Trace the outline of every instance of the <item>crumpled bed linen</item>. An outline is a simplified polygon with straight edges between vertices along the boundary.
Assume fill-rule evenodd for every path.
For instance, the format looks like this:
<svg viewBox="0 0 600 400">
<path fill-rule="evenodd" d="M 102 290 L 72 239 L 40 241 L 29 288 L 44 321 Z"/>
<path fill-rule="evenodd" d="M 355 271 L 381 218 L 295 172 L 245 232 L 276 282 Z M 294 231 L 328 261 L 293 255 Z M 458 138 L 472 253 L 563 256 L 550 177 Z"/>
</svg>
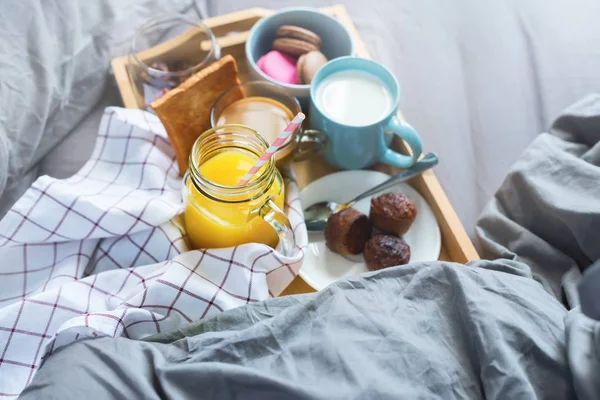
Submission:
<svg viewBox="0 0 600 400">
<path fill-rule="evenodd" d="M 600 381 L 597 368 L 600 363 L 600 322 L 584 316 L 575 304 L 577 279 L 599 255 L 600 223 L 600 96 L 592 96 L 569 108 L 548 133 L 540 135 L 520 158 L 481 218 L 478 230 L 488 256 L 497 257 L 495 261 L 476 261 L 465 266 L 446 262 L 416 263 L 342 280 L 315 294 L 272 299 L 225 312 L 142 341 L 106 338 L 82 341 L 58 351 L 49 358 L 23 394 L 24 399 L 60 398 L 73 400 L 87 393 L 97 399 L 108 399 L 118 395 L 129 398 L 310 399 L 432 398 L 447 399 L 600 399 Z"/>
<path fill-rule="evenodd" d="M 118 397 L 130 399 L 235 399 L 239 400 L 326 399 L 566 399 L 570 392 L 564 341 L 564 307 L 527 274 L 523 265 L 512 261 L 493 263 L 483 261 L 467 266 L 450 263 L 419 263 L 349 278 L 334 284 L 319 293 L 278 298 L 225 312 L 212 318 L 185 326 L 177 331 L 140 341 L 118 338 L 81 341 L 56 352 L 49 358 L 23 394 L 22 399 L 78 399 L 84 397 L 100 400 Z"/>
<path fill-rule="evenodd" d="M 38 172 L 38 163 L 93 111 L 106 90 L 115 91 L 109 65 L 111 58 L 127 54 L 134 31 L 151 17 L 168 13 L 186 13 L 196 15 L 195 0 L 103 0 L 89 1 L 71 0 L 3 0 L 0 13 L 0 217 L 4 214 L 44 170 L 43 166 Z M 93 124 L 96 131 L 99 118 Z"/>
<path fill-rule="evenodd" d="M 578 286 L 583 279 L 590 288 L 595 287 L 596 296 L 588 296 L 588 301 L 595 303 L 595 308 L 600 309 L 600 274 L 586 276 L 586 271 L 600 259 L 600 94 L 589 96 L 565 110 L 548 132 L 538 136 L 510 170 L 503 184 L 484 211 L 478 223 L 477 230 L 483 250 L 483 256 L 489 258 L 504 258 L 522 262 L 528 265 L 533 277 L 558 299 L 571 309 L 565 321 L 565 339 L 567 355 L 577 399 L 594 400 L 600 398 L 600 322 L 581 314 Z"/>
</svg>

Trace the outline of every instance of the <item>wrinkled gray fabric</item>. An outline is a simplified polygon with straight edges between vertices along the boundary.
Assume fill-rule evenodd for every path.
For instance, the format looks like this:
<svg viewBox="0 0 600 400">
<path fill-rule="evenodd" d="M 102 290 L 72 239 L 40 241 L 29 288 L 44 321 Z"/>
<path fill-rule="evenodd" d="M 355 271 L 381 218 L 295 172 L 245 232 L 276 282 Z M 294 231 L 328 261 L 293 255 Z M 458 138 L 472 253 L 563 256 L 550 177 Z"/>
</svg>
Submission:
<svg viewBox="0 0 600 400">
<path fill-rule="evenodd" d="M 572 376 L 573 382 L 574 390 L 579 400 L 596 400 L 600 398 L 600 322 L 589 318 L 582 314 L 578 308 L 570 311 L 565 321 L 566 329 L 566 343 L 568 355 L 568 361 Z"/>
<path fill-rule="evenodd" d="M 581 307 L 592 317 L 598 316 L 600 285 L 600 263 L 592 271 L 589 267 L 600 259 L 600 95 L 592 95 L 570 107 L 555 122 L 549 132 L 538 136 L 511 169 L 503 184 L 483 213 L 477 229 L 486 258 L 505 258 L 526 263 L 530 268 L 535 279 L 541 282 L 547 291 L 573 308 L 566 319 L 566 343 L 574 388 L 580 400 L 595 400 L 600 398 L 600 322 L 581 313 Z M 583 271 L 585 281 L 580 285 Z M 578 284 L 582 297 L 578 297 Z"/>
<path fill-rule="evenodd" d="M 590 96 L 568 109 L 548 133 L 540 135 L 517 162 L 481 218 L 478 230 L 487 255 L 499 258 L 495 261 L 478 261 L 465 266 L 445 262 L 413 264 L 342 280 L 319 293 L 272 300 L 227 312 L 210 320 L 193 323 L 177 332 L 165 333 L 143 343 L 120 339 L 102 339 L 77 343 L 51 355 L 24 393 L 22 398 L 78 398 L 87 393 L 98 399 L 116 396 L 154 398 L 185 398 L 199 395 L 210 398 L 483 398 L 492 399 L 577 398 L 581 400 L 600 399 L 600 380 L 597 374 L 600 363 L 600 322 L 583 315 L 578 306 L 568 312 L 561 301 L 571 305 L 578 303 L 576 286 L 583 270 L 598 258 L 599 221 L 600 143 L 600 96 Z M 586 285 L 599 275 L 586 272 Z"/>
<path fill-rule="evenodd" d="M 296 398 L 417 398 L 421 397 L 564 398 L 571 395 L 566 359 L 571 368 L 574 389 L 580 399 L 600 399 L 598 323 L 582 315 L 577 307 L 569 313 L 563 328 L 564 311 L 549 293 L 573 306 L 578 302 L 575 287 L 583 269 L 598 257 L 597 186 L 581 184 L 598 178 L 597 96 L 570 111 L 526 151 L 479 224 L 486 254 L 524 261 L 540 284 L 529 278 L 530 270 L 515 260 L 461 267 L 445 263 L 398 268 L 338 284 L 320 294 L 276 300 L 230 312 L 188 328 L 190 336 L 170 344 L 103 339 L 75 344 L 51 356 L 23 397 L 28 398 L 68 398 L 78 393 L 93 398 L 167 397 L 200 397 L 229 398 L 238 390 L 251 398 L 258 392 L 287 393 Z M 449 4 L 439 1 L 383 1 L 370 4 L 350 0 L 344 1 L 374 57 L 393 69 L 403 86 L 402 110 L 422 134 L 427 147 L 440 153 L 447 166 L 438 173 L 467 229 L 521 149 L 567 104 L 583 94 L 600 90 L 598 47 L 593 46 L 600 33 L 595 17 L 600 3 L 590 0 L 578 2 L 496 1 L 483 5 L 473 0 Z M 107 85 L 108 57 L 123 54 L 136 23 L 159 11 L 175 9 L 179 3 L 141 0 L 99 2 L 10 0 L 2 3 L 0 38 L 0 192 L 44 172 L 33 165 L 89 112 Z M 84 146 L 71 146 L 82 130 L 78 130 L 41 166 L 68 175 L 63 159 L 74 160 Z M 204 7 L 211 15 L 252 6 L 283 7 L 297 2 L 232 0 L 227 2 L 204 1 Z M 88 123 L 80 129 L 93 129 L 92 143 L 97 124 Z M 1 199 L 0 209 L 12 200 Z M 504 272 L 489 272 L 492 265 Z"/>
<path fill-rule="evenodd" d="M 68 0 L 3 0 L 0 6 L 0 215 L 5 213 L 38 174 L 37 163 L 92 111 L 102 96 L 109 79 L 110 58 L 126 54 L 135 29 L 152 16 L 189 10 L 194 0 L 112 0 L 90 1 Z M 72 146 L 57 162 L 62 163 L 77 153 Z M 93 132 L 98 130 L 96 121 Z"/>
<path fill-rule="evenodd" d="M 480 218 L 477 229 L 485 258 L 507 258 L 521 261 L 530 266 L 535 278 L 542 282 L 546 288 L 558 298 L 562 298 L 562 287 L 567 297 L 573 297 L 572 305 L 576 305 L 575 287 L 581 276 L 581 271 L 600 258 L 600 160 L 600 95 L 592 95 L 570 107 L 556 121 L 548 133 L 543 133 L 530 145 L 511 169 L 504 182 Z"/>
<path fill-rule="evenodd" d="M 106 338 L 76 343 L 58 351 L 49 358 L 22 395 L 22 399 L 138 398 L 205 399 L 517 399 L 566 399 L 572 395 L 565 356 L 563 319 L 566 309 L 530 277 L 520 264 L 511 261 L 491 263 L 483 261 L 467 266 L 450 263 L 420 263 L 355 277 L 336 283 L 320 293 L 275 299 L 226 312 L 212 319 L 188 325 L 179 332 L 161 335 L 145 342 Z"/>
<path fill-rule="evenodd" d="M 600 259 L 591 266 L 587 268 L 578 286 L 578 291 L 581 309 L 583 314 L 592 319 L 600 320 L 600 296 L 598 296 L 598 290 L 600 279 Z"/>
</svg>

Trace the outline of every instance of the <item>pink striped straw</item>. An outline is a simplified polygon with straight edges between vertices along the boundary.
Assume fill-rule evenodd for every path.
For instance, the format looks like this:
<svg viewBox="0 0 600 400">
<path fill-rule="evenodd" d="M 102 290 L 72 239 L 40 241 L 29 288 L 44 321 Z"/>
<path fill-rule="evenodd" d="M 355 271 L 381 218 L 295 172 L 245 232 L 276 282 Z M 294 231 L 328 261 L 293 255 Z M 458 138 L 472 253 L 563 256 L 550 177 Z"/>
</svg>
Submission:
<svg viewBox="0 0 600 400">
<path fill-rule="evenodd" d="M 283 144 L 287 139 L 300 125 L 305 118 L 304 114 L 300 112 L 293 119 L 290 123 L 278 137 L 261 156 L 252 167 L 239 182 L 238 186 L 247 184 L 252 178 Z"/>
</svg>

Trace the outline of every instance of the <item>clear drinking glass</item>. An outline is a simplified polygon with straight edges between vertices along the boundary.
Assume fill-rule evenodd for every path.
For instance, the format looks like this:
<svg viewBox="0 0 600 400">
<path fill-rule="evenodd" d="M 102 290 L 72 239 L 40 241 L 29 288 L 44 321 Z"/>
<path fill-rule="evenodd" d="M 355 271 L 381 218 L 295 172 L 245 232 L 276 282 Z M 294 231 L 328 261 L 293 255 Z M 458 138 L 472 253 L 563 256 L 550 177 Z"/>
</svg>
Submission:
<svg viewBox="0 0 600 400">
<path fill-rule="evenodd" d="M 210 119 L 211 128 L 216 127 L 223 112 L 228 106 L 242 99 L 265 98 L 276 101 L 290 111 L 290 120 L 302 110 L 300 104 L 296 98 L 290 95 L 280 86 L 264 81 L 250 81 L 231 88 L 221 94 L 211 108 Z M 287 166 L 293 161 L 302 161 L 316 156 L 326 147 L 327 137 L 322 131 L 310 129 L 304 129 L 301 125 L 275 153 L 277 168 L 282 169 Z M 226 123 L 244 124 L 258 131 L 269 141 L 273 141 L 276 137 L 270 137 L 262 132 L 260 127 L 269 121 L 261 121 L 258 127 L 246 122 L 242 115 L 241 121 L 231 121 Z"/>
<path fill-rule="evenodd" d="M 128 70 L 131 81 L 135 86 L 138 97 L 138 107 L 146 109 L 151 102 L 178 85 L 193 74 L 221 57 L 221 52 L 212 31 L 204 22 L 181 15 L 171 15 L 150 20 L 137 30 L 132 41 L 128 59 Z"/>
</svg>

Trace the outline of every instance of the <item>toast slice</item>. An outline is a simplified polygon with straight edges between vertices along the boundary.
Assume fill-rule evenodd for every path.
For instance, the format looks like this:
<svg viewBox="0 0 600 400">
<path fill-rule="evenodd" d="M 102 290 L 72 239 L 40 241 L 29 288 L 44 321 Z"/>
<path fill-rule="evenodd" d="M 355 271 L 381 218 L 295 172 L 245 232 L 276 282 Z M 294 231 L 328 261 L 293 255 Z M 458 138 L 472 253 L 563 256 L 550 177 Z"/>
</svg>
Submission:
<svg viewBox="0 0 600 400">
<path fill-rule="evenodd" d="M 190 77 L 181 84 L 150 104 L 151 107 L 164 125 L 177 159 L 180 175 L 184 175 L 189 165 L 189 156 L 194 143 L 199 135 L 210 128 L 210 110 L 216 99 L 226 90 L 240 84 L 237 65 L 235 59 L 230 55 L 226 55 L 221 59 L 208 66 Z"/>
</svg>

